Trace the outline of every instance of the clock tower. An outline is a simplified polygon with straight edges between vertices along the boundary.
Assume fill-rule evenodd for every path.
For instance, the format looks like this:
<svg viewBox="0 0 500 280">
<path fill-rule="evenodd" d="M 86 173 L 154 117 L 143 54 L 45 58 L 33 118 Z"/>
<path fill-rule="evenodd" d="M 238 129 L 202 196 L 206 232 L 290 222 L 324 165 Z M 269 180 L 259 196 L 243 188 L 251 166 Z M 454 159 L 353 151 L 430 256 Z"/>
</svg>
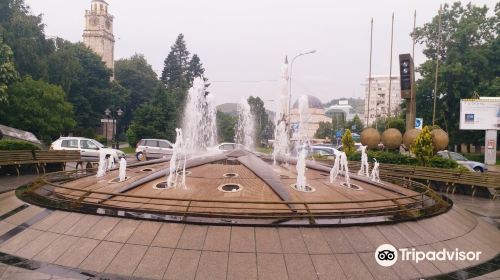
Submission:
<svg viewBox="0 0 500 280">
<path fill-rule="evenodd" d="M 114 72 L 114 41 L 115 43 L 113 32 L 113 16 L 108 13 L 108 3 L 103 0 L 91 0 L 91 10 L 86 10 L 85 15 L 85 28 L 83 34 L 83 40 L 85 45 L 91 49 L 101 57 L 106 66 Z"/>
</svg>

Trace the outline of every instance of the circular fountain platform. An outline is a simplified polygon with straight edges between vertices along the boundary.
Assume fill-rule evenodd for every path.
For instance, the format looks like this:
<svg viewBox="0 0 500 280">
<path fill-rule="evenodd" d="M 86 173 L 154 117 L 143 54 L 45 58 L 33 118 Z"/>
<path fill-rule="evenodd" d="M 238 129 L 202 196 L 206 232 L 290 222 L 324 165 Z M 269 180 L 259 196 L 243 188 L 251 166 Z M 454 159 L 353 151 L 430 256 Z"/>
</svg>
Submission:
<svg viewBox="0 0 500 280">
<path fill-rule="evenodd" d="M 430 189 L 420 183 L 391 178 L 381 183 L 373 182 L 366 177 L 350 174 L 350 185 L 346 185 L 344 176 L 340 175 L 330 183 L 329 167 L 308 161 L 305 174 L 307 179 L 306 191 L 291 187 L 295 185 L 297 176 L 293 160 L 278 160 L 278 164 L 273 165 L 271 159 L 265 156 L 259 156 L 245 150 L 237 150 L 231 152 L 207 155 L 186 160 L 185 185 L 182 183 L 183 171 L 175 173 L 176 182 L 173 187 L 161 188 L 157 186 L 165 181 L 169 170 L 167 161 L 163 160 L 130 165 L 127 169 L 127 181 L 110 183 L 117 175 L 118 170 L 110 171 L 105 177 L 97 178 L 92 170 L 84 170 L 47 174 L 39 184 L 25 193 L 24 198 L 38 204 L 77 211 L 148 219 L 167 220 L 192 223 L 236 224 L 249 225 L 326 225 L 379 223 L 418 219 L 438 214 L 447 210 L 450 205 Z"/>
</svg>

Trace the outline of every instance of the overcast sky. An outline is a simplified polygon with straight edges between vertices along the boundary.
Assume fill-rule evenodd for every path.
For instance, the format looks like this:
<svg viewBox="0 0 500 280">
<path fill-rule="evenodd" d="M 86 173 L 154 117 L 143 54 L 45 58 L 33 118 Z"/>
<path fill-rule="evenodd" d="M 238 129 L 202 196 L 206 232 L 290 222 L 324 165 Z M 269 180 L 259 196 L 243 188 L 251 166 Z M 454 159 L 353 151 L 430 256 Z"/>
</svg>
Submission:
<svg viewBox="0 0 500 280">
<path fill-rule="evenodd" d="M 110 5 L 109 12 L 114 15 L 115 59 L 126 58 L 136 53 L 142 53 L 160 76 L 164 60 L 179 33 L 184 33 L 188 50 L 199 55 L 206 70 L 206 75 L 212 83 L 210 91 L 216 95 L 217 103 L 238 102 L 243 96 L 256 95 L 266 100 L 266 107 L 273 108 L 273 103 L 279 91 L 280 68 L 286 54 L 291 58 L 301 52 L 316 50 L 316 54 L 300 57 L 295 61 L 293 69 L 293 99 L 302 94 L 315 95 L 324 102 L 341 97 L 363 97 L 363 81 L 368 75 L 370 18 L 374 17 L 373 63 L 373 75 L 389 74 L 391 12 L 395 12 L 393 73 L 397 74 L 398 53 L 411 53 L 412 43 L 409 34 L 413 27 L 413 12 L 417 10 L 417 27 L 428 21 L 438 12 L 440 2 L 428 0 L 333 1 L 329 0 L 251 0 L 247 1 L 231 0 L 145 0 L 141 1 L 123 0 L 107 0 Z M 85 9 L 90 9 L 90 0 L 25 0 L 36 14 L 43 14 L 47 35 L 61 37 L 73 42 L 82 41 Z M 422 47 L 416 47 L 416 64 L 423 63 Z M 479 0 L 472 3 L 487 6 L 493 9 L 495 1 Z"/>
</svg>

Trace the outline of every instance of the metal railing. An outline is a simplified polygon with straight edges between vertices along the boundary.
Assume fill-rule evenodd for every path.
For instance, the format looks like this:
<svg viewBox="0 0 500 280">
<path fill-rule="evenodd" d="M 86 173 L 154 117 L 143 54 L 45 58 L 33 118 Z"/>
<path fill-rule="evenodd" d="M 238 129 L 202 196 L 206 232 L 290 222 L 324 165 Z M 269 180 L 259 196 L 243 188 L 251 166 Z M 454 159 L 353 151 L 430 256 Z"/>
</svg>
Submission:
<svg viewBox="0 0 500 280">
<path fill-rule="evenodd" d="M 74 170 L 47 174 L 41 177 L 24 195 L 33 202 L 51 207 L 85 212 L 102 211 L 128 211 L 132 213 L 148 213 L 149 218 L 152 214 L 173 217 L 177 220 L 196 222 L 197 221 L 222 223 L 226 222 L 240 224 L 256 224 L 263 223 L 274 224 L 283 222 L 305 224 L 317 224 L 344 223 L 349 220 L 355 223 L 362 218 L 365 222 L 370 219 L 375 222 L 391 222 L 402 220 L 416 219 L 440 213 L 446 211 L 450 205 L 432 190 L 423 184 L 413 181 L 395 177 L 384 176 L 383 179 L 397 184 L 417 193 L 413 195 L 403 195 L 399 193 L 393 198 L 335 201 L 284 201 L 209 199 L 179 198 L 126 194 L 77 188 L 66 186 L 63 183 L 95 174 L 95 170 Z"/>
</svg>

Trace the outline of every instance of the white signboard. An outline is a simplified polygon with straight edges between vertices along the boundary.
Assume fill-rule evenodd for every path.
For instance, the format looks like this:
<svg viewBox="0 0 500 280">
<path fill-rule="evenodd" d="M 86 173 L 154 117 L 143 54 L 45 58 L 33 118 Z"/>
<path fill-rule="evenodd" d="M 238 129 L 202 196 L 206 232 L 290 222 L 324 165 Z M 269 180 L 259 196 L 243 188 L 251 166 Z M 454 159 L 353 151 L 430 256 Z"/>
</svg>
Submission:
<svg viewBox="0 0 500 280">
<path fill-rule="evenodd" d="M 415 127 L 416 129 L 420 129 L 420 131 L 423 127 L 423 118 L 415 118 Z"/>
<path fill-rule="evenodd" d="M 460 113 L 460 129 L 465 130 L 500 130 L 500 99 L 496 98 L 492 98 L 490 99 L 486 98 L 478 99 L 461 100 Z"/>
</svg>

